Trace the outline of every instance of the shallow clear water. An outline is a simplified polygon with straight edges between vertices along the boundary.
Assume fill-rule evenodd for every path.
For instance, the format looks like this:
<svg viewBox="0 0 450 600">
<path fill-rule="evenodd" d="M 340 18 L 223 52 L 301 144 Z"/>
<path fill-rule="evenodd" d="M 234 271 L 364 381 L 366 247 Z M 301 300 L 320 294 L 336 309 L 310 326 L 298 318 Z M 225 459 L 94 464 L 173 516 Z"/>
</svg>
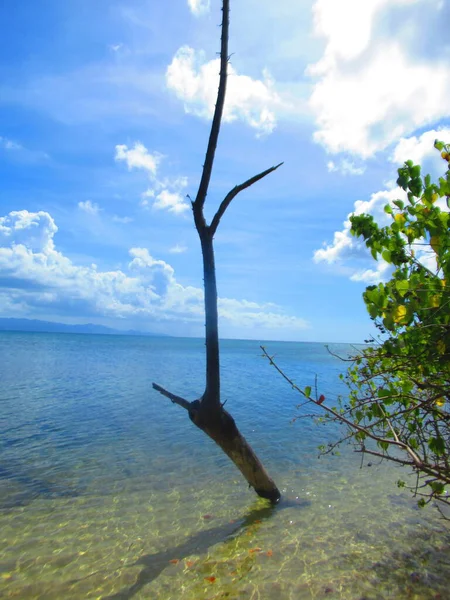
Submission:
<svg viewBox="0 0 450 600">
<path fill-rule="evenodd" d="M 450 532 L 433 507 L 419 511 L 413 499 L 394 485 L 400 474 L 397 467 L 375 464 L 359 469 L 360 459 L 348 449 L 339 457 L 317 458 L 317 445 L 335 439 L 336 432 L 303 419 L 291 424 L 299 398 L 261 357 L 258 342 L 224 341 L 222 347 L 223 400 L 284 494 L 280 505 L 272 509 L 250 491 L 236 469 L 213 443 L 190 423 L 185 412 L 152 390 L 153 381 L 194 400 L 201 393 L 204 379 L 204 348 L 202 340 L 53 334 L 0 333 L 0 597 L 27 599 L 140 598 L 301 600 L 313 598 L 372 599 L 449 599 Z M 319 376 L 319 391 L 330 397 L 343 390 L 337 376 L 345 365 L 328 354 L 322 344 L 268 343 L 267 348 L 300 385 L 314 384 L 315 373 Z M 349 347 L 334 345 L 333 349 L 345 355 Z"/>
</svg>

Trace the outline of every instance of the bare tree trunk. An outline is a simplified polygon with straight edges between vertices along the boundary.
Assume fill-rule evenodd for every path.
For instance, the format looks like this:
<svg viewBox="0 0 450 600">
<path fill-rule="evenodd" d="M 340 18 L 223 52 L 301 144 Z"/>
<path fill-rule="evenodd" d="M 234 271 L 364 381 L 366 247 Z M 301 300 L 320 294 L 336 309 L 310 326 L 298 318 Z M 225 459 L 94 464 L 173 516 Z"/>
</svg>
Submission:
<svg viewBox="0 0 450 600">
<path fill-rule="evenodd" d="M 214 255 L 213 238 L 222 217 L 232 200 L 238 193 L 277 169 L 280 165 L 271 167 L 232 189 L 223 200 L 209 226 L 205 220 L 203 210 L 211 176 L 220 128 L 226 91 L 228 56 L 229 0 L 223 0 L 222 10 L 223 14 L 220 61 L 221 65 L 219 86 L 216 105 L 201 179 L 196 199 L 192 204 L 194 219 L 201 243 L 203 262 L 204 285 L 206 352 L 206 388 L 200 399 L 191 402 L 166 390 L 154 383 L 153 388 L 187 410 L 193 423 L 207 434 L 229 457 L 245 477 L 250 486 L 254 488 L 257 494 L 275 503 L 280 500 L 280 492 L 245 439 L 240 433 L 233 418 L 222 406 L 220 392 L 220 369 L 216 273 Z"/>
</svg>

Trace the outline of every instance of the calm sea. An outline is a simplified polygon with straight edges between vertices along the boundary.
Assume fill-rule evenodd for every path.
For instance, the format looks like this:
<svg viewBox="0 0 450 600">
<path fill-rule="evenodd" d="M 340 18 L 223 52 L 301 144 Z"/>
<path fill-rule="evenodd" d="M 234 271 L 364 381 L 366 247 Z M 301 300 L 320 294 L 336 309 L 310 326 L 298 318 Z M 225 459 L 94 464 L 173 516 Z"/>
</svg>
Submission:
<svg viewBox="0 0 450 600">
<path fill-rule="evenodd" d="M 186 412 L 152 390 L 152 381 L 193 400 L 201 394 L 204 384 L 204 349 L 203 340 L 167 338 L 29 333 L 0 333 L 0 598 L 60 600 L 95 598 L 306 600 L 310 599 L 449 599 L 450 531 L 432 506 L 420 511 L 409 494 L 398 489 L 394 482 L 405 473 L 388 464 L 360 467 L 360 457 L 344 447 L 342 455 L 318 459 L 317 445 L 336 439 L 337 431 L 303 419 L 292 423 L 300 399 L 261 356 L 258 341 L 224 341 L 221 345 L 223 400 L 283 493 L 281 504 L 274 509 L 257 498 L 221 451 L 189 422 Z M 338 377 L 346 365 L 329 354 L 323 344 L 267 342 L 266 347 L 300 386 L 313 385 L 317 374 L 319 391 L 329 398 L 345 391 Z M 345 356 L 351 348 L 345 345 L 332 345 L 332 350 Z"/>
</svg>

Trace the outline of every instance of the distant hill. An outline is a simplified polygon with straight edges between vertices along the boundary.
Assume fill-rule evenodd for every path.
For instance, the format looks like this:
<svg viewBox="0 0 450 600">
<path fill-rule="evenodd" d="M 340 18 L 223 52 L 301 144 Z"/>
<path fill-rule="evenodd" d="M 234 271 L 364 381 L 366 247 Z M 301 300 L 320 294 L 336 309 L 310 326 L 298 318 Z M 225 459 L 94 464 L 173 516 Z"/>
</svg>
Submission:
<svg viewBox="0 0 450 600">
<path fill-rule="evenodd" d="M 106 335 L 129 335 L 152 336 L 161 336 L 164 334 L 157 334 L 132 330 L 123 331 L 96 324 L 82 324 L 76 325 L 53 322 L 31 319 L 7 318 L 0 318 L 0 331 L 11 331 L 59 333 L 103 334 Z"/>
</svg>

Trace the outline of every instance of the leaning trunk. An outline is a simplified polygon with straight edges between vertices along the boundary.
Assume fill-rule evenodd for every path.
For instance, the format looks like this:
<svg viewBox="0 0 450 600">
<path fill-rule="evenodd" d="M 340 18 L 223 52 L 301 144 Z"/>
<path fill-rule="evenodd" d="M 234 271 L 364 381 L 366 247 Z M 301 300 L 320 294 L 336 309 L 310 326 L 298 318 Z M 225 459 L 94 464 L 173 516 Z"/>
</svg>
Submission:
<svg viewBox="0 0 450 600">
<path fill-rule="evenodd" d="M 249 484 L 259 496 L 266 498 L 275 504 L 280 498 L 280 492 L 251 447 L 239 431 L 233 417 L 224 409 L 220 399 L 220 374 L 219 351 L 217 297 L 217 290 L 214 257 L 213 238 L 208 230 L 201 237 L 204 273 L 206 328 L 207 380 L 205 392 L 202 398 L 189 412 L 191 420 L 211 438 L 227 455 L 241 472 Z"/>
</svg>

